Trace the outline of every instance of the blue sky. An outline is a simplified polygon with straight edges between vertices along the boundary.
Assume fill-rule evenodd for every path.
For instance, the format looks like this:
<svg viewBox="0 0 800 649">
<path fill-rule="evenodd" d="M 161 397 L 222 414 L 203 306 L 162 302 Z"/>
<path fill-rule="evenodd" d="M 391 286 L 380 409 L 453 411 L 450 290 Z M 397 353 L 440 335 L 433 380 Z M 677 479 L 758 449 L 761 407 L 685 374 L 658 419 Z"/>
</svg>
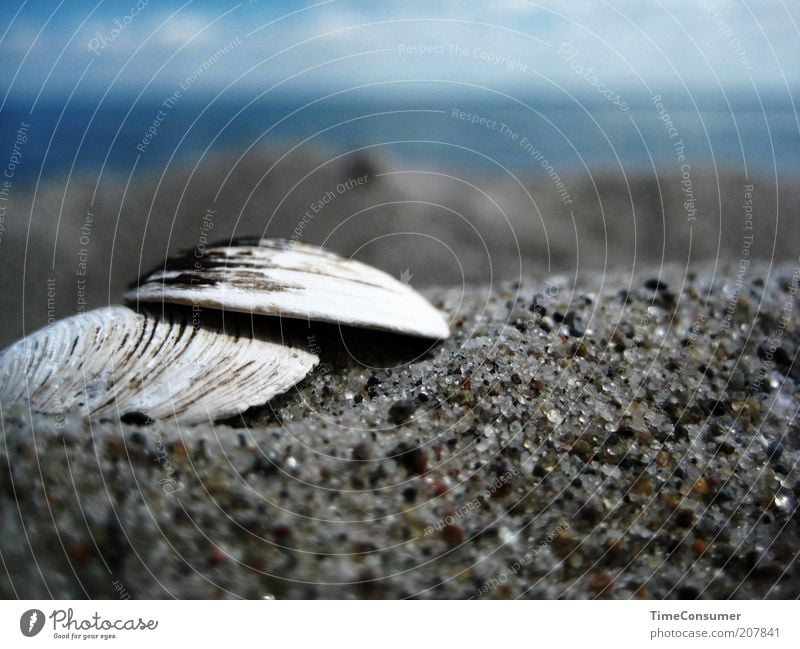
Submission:
<svg viewBox="0 0 800 649">
<path fill-rule="evenodd" d="M 399 1 L 356 0 L 241 2 L 130 0 L 98 2 L 4 2 L 0 26 L 3 65 L 0 69 L 0 88 L 12 98 L 96 97 L 108 93 L 116 98 L 147 91 L 167 95 L 205 64 L 190 91 L 197 94 L 250 94 L 274 87 L 273 92 L 319 93 L 367 84 L 397 92 L 424 92 L 426 87 L 397 81 L 418 79 L 443 80 L 520 93 L 546 85 L 590 91 L 588 75 L 610 90 L 639 87 L 652 92 L 683 84 L 694 89 L 725 88 L 794 91 L 800 82 L 800 4 L 794 0 L 581 0 L 457 2 L 453 0 Z M 208 63 L 220 48 L 233 41 L 230 51 Z"/>
</svg>

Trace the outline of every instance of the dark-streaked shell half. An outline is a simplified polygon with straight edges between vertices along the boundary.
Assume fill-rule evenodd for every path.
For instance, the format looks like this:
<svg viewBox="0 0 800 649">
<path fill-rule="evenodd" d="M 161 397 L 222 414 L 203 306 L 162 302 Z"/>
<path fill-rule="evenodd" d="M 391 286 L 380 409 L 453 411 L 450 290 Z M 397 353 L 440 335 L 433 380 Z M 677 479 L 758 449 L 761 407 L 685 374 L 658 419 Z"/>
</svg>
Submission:
<svg viewBox="0 0 800 649">
<path fill-rule="evenodd" d="M 56 322 L 19 341 L 0 353 L 0 403 L 27 402 L 33 411 L 55 414 L 76 410 L 93 417 L 122 417 L 134 415 L 152 419 L 171 417 L 190 423 L 217 419 L 239 413 L 251 406 L 263 404 L 302 380 L 318 361 L 317 356 L 295 346 L 277 334 L 267 331 L 254 332 L 245 320 L 210 326 L 193 322 L 190 311 L 173 309 L 162 316 L 134 312 L 124 306 L 102 308 Z"/>
<path fill-rule="evenodd" d="M 255 314 L 298 318 L 439 339 L 449 337 L 449 328 L 442 314 L 414 289 L 384 272 L 357 261 L 344 258 L 314 246 L 275 239 L 249 239 L 206 248 L 203 252 L 169 259 L 162 267 L 142 277 L 134 288 L 126 294 L 126 299 L 135 302 L 173 303 Z"/>
</svg>

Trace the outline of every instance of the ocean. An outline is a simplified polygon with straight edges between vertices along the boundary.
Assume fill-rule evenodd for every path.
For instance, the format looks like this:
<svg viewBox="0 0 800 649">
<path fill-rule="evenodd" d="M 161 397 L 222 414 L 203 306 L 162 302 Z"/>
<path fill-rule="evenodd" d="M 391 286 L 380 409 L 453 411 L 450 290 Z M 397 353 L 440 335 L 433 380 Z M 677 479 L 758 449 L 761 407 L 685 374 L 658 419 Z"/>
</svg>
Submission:
<svg viewBox="0 0 800 649">
<path fill-rule="evenodd" d="M 123 175 L 176 164 L 193 163 L 206 156 L 240 154 L 252 146 L 267 147 L 290 158 L 296 152 L 317 149 L 332 157 L 368 152 L 402 165 L 441 171 L 470 171 L 482 174 L 534 174 L 551 169 L 560 175 L 608 170 L 630 174 L 680 170 L 683 164 L 766 175 L 800 173 L 800 122 L 788 95 L 691 98 L 677 93 L 638 97 L 621 107 L 599 95 L 573 98 L 544 93 L 520 96 L 440 92 L 412 97 L 357 97 L 347 93 L 317 100 L 303 97 L 195 99 L 184 95 L 97 102 L 40 100 L 31 110 L 30 103 L 8 103 L 0 113 L 0 162 L 8 155 L 15 179 L 27 181 L 87 171 Z"/>
</svg>

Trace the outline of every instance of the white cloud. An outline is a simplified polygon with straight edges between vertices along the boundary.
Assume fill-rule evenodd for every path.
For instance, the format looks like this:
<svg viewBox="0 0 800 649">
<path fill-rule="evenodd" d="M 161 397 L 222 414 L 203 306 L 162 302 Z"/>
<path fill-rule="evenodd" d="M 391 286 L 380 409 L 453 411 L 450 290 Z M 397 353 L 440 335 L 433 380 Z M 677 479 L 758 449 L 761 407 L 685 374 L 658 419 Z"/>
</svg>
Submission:
<svg viewBox="0 0 800 649">
<path fill-rule="evenodd" d="M 169 89 L 200 57 L 239 36 L 243 45 L 203 80 L 209 91 L 285 48 L 306 41 L 248 75 L 247 84 L 260 88 L 318 64 L 371 50 L 390 49 L 388 54 L 353 58 L 320 67 L 293 83 L 314 89 L 402 78 L 449 78 L 501 88 L 531 89 L 537 72 L 566 85 L 582 82 L 557 53 L 559 42 L 568 41 L 581 50 L 581 63 L 594 66 L 605 80 L 617 87 L 639 83 L 638 74 L 649 83 L 677 82 L 678 78 L 701 83 L 714 83 L 715 74 L 724 83 L 750 84 L 735 46 L 739 42 L 760 85 L 783 83 L 782 74 L 790 74 L 792 83 L 800 83 L 800 67 L 796 66 L 800 35 L 784 0 L 711 0 L 726 28 L 705 9 L 706 0 L 504 0 L 485 2 L 387 0 L 382 3 L 340 0 L 280 19 L 273 9 L 259 12 L 265 5 L 246 4 L 208 26 L 229 8 L 183 11 L 163 25 L 124 73 L 127 80 L 145 82 L 176 49 L 189 43 L 153 82 Z M 159 27 L 172 10 L 159 9 L 137 17 L 94 61 L 89 79 L 101 84 L 113 78 L 132 52 Z M 452 44 L 479 49 L 516 60 L 530 69 L 528 74 L 479 60 L 451 55 L 399 56 L 398 43 Z M 86 43 L 95 31 L 106 34 L 113 26 L 111 17 L 86 25 L 68 57 L 63 58 L 65 85 L 86 66 Z M 37 47 L 34 53 L 45 64 L 72 34 L 62 22 L 62 32 L 47 29 L 45 47 Z M 4 46 L 24 53 L 40 26 L 16 25 Z M 272 20 L 272 24 L 247 39 L 244 35 Z M 19 80 L 35 85 L 35 73 Z M 549 48 L 536 43 L 538 37 L 553 45 Z M 83 19 L 75 14 L 73 24 Z M 55 74 L 50 84 L 62 78 Z"/>
<path fill-rule="evenodd" d="M 170 47 L 176 47 L 191 41 L 192 46 L 200 46 L 215 41 L 217 36 L 214 26 L 208 26 L 212 19 L 210 16 L 181 13 L 171 19 L 159 30 L 158 39 L 161 44 Z"/>
</svg>

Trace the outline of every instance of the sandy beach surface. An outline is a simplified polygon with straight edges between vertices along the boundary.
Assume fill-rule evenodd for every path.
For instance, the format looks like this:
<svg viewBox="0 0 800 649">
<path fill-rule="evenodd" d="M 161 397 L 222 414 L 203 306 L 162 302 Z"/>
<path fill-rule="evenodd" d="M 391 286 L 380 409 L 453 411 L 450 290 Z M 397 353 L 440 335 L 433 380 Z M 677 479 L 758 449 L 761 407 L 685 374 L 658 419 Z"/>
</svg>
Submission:
<svg viewBox="0 0 800 649">
<path fill-rule="evenodd" d="M 180 598 L 794 598 L 800 596 L 798 383 L 797 264 L 707 265 L 688 271 L 681 265 L 637 271 L 537 277 L 452 288 L 427 288 L 424 293 L 450 318 L 452 339 L 435 345 L 407 338 L 302 324 L 302 335 L 323 359 L 317 369 L 292 391 L 233 420 L 189 427 L 167 422 L 141 426 L 32 415 L 23 406 L 4 405 L 0 449 L 1 595 L 5 597 Z"/>
</svg>

